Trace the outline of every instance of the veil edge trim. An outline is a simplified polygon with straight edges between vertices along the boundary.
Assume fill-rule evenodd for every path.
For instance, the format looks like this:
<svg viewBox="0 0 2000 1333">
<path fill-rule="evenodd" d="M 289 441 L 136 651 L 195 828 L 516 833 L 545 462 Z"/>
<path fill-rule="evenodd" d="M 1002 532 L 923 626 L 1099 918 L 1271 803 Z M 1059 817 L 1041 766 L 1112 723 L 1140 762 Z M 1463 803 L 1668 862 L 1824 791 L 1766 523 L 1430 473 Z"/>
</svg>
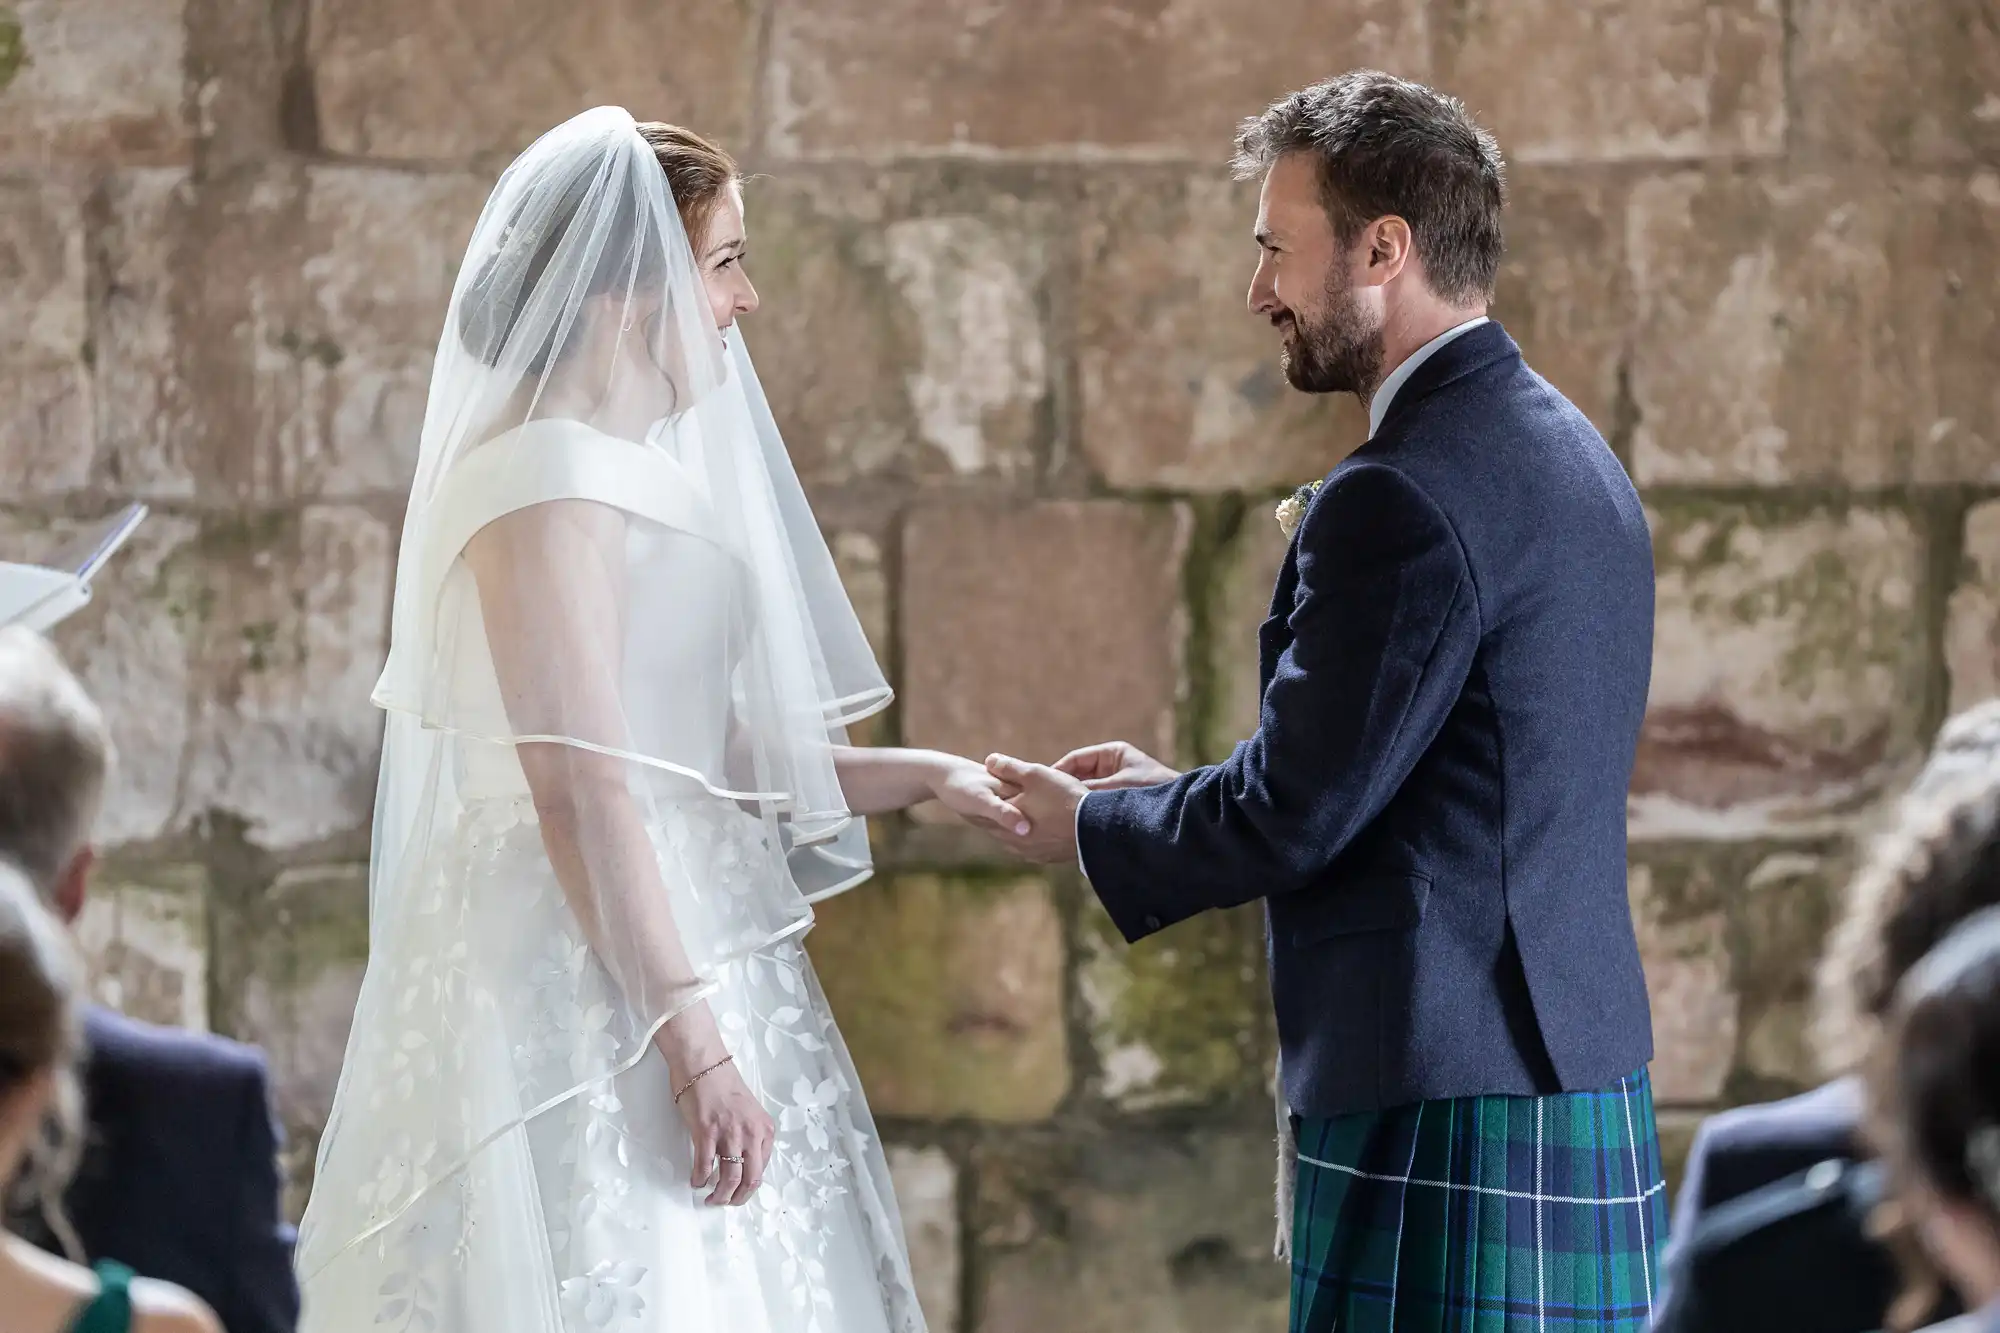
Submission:
<svg viewBox="0 0 2000 1333">
<path fill-rule="evenodd" d="M 814 906 L 853 889 L 875 877 L 876 872 L 873 865 L 859 867 L 859 873 L 845 880 L 809 894 L 801 895 L 808 906 Z M 847 858 L 826 857 L 837 864 L 850 864 Z"/>
<path fill-rule="evenodd" d="M 378 691 L 370 700 L 384 711 L 414 717 L 425 731 L 440 735 L 511 747 L 527 744 L 560 744 L 676 774 L 699 784 L 709 794 L 723 800 L 754 802 L 788 808 L 795 798 L 790 792 L 739 791 L 715 784 L 701 770 L 666 759 L 555 734 L 534 734 L 499 736 L 452 725 L 434 718 L 425 709 L 402 701 L 382 691 Z M 852 817 L 849 811 L 815 813 L 827 815 L 844 814 Z"/>
</svg>

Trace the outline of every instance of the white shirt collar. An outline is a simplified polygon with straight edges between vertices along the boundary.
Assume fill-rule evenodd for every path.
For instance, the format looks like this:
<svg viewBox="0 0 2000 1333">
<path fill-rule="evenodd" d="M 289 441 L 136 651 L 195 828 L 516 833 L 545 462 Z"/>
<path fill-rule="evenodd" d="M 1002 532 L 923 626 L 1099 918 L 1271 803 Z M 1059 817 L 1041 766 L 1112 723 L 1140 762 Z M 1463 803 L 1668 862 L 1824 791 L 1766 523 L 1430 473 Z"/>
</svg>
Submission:
<svg viewBox="0 0 2000 1333">
<path fill-rule="evenodd" d="M 1432 354 L 1457 337 L 1491 321 L 1485 316 L 1479 316 L 1453 327 L 1438 335 L 1411 354 L 1387 375 L 1371 400 L 1369 407 L 1369 439 L 1373 438 L 1378 432 L 1396 393 L 1414 373 Z"/>
</svg>

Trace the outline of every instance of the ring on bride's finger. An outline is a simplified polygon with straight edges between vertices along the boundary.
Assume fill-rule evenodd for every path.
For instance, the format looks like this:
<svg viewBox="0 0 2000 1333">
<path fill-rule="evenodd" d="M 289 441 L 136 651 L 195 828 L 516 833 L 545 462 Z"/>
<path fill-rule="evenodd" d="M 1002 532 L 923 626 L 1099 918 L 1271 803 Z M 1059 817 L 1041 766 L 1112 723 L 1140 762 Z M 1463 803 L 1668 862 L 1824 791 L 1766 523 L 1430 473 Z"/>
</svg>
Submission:
<svg viewBox="0 0 2000 1333">
<path fill-rule="evenodd" d="M 738 1156 L 719 1155 L 718 1159 L 720 1162 L 739 1165 L 744 1164 L 745 1158 Z"/>
</svg>

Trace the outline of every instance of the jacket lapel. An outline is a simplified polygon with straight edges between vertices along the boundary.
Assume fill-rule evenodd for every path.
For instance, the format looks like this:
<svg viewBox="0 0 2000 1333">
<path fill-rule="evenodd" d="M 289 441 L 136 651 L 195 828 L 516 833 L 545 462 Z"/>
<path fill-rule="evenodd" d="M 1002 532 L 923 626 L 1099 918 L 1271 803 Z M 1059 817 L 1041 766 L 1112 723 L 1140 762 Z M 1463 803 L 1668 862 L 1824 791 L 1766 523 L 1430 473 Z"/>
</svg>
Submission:
<svg viewBox="0 0 2000 1333">
<path fill-rule="evenodd" d="M 1278 659 L 1290 644 L 1293 636 L 1289 624 L 1289 618 L 1295 604 L 1298 580 L 1297 559 L 1297 542 L 1295 536 L 1280 570 L 1266 618 L 1260 625 L 1258 633 L 1260 678 L 1260 693 L 1269 687 Z"/>
</svg>

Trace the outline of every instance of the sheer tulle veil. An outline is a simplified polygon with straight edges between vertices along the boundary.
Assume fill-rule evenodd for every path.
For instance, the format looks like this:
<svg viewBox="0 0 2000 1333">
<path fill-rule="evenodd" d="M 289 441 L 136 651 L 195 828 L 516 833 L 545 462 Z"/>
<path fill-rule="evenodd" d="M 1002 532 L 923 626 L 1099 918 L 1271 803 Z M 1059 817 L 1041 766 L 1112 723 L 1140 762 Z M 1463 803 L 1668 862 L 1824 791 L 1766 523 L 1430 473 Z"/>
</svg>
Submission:
<svg viewBox="0 0 2000 1333">
<path fill-rule="evenodd" d="M 439 345 L 397 567 L 390 656 L 373 698 L 389 715 L 371 874 L 371 905 L 399 879 L 430 766 L 408 737 L 456 731 L 512 743 L 529 738 L 519 718 L 490 714 L 490 699 L 459 688 L 441 633 L 470 592 L 458 559 L 470 525 L 490 516 L 495 503 L 532 503 L 536 467 L 508 432 L 536 421 L 567 419 L 542 397 L 552 371 L 576 360 L 572 346 L 613 325 L 644 354 L 611 360 L 602 370 L 602 398 L 651 400 L 666 408 L 655 429 L 674 423 L 699 432 L 700 458 L 678 460 L 695 478 L 708 535 L 731 547 L 752 579 L 760 661 L 744 673 L 737 721 L 753 744 L 732 775 L 678 762 L 666 736 L 629 725 L 621 735 L 593 735 L 572 716 L 535 717 L 538 732 L 627 753 L 636 761 L 686 771 L 718 792 L 743 784 L 782 811 L 798 845 L 820 847 L 817 859 L 796 863 L 807 897 L 819 897 L 866 876 L 866 829 L 846 816 L 830 760 L 828 733 L 885 708 L 891 696 L 797 479 L 738 329 L 725 344 L 711 323 L 690 244 L 657 162 L 626 111 L 601 107 L 552 130 L 509 167 L 488 200 L 466 252 Z M 646 656 L 643 639 L 673 627 L 632 625 L 622 647 L 628 659 Z M 465 469 L 475 452 L 494 442 L 504 446 Z M 474 489 L 485 504 L 457 503 Z M 657 573 L 635 568 L 634 582 Z"/>
<path fill-rule="evenodd" d="M 358 1248 L 417 1247 L 430 1232 L 481 1233 L 494 1272 L 573 1243 L 573 1223 L 546 1216 L 532 1229 L 505 1216 L 512 1205 L 545 1214 L 549 1167 L 525 1165 L 522 1127 L 553 1108 L 595 1095 L 642 1058 L 662 1022 L 715 992 L 732 967 L 810 927 L 813 903 L 869 876 L 867 828 L 846 809 L 833 760 L 847 725 L 885 706 L 891 697 L 792 468 L 739 331 L 719 335 L 667 180 L 629 113 L 600 107 L 549 131 L 504 172 L 477 222 L 444 319 L 397 565 L 390 654 L 372 698 L 387 714 L 370 872 L 370 963 L 300 1245 L 299 1270 L 308 1283 Z M 578 936 L 535 924 L 550 919 L 482 899 L 482 861 L 536 822 L 566 821 L 575 855 L 553 870 Z M 877 1155 L 860 1165 L 890 1227 L 895 1211 Z M 542 1326 L 501 1309 L 479 1315 L 490 1327 Z M 536 1004 L 576 1009 L 544 1035 Z M 369 1292 L 377 1314 L 408 1297 Z"/>
</svg>

